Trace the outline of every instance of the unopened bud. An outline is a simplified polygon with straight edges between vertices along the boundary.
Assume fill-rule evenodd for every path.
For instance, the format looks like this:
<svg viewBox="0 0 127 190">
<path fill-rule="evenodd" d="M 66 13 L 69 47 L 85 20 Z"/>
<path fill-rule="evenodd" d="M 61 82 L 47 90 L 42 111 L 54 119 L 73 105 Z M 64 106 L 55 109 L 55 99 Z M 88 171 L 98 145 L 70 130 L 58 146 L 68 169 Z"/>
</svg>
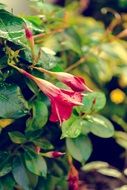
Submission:
<svg viewBox="0 0 127 190">
<path fill-rule="evenodd" d="M 57 158 L 62 156 L 66 153 L 64 153 L 57 151 L 52 151 L 48 152 L 44 154 L 43 155 L 50 158 Z"/>
<path fill-rule="evenodd" d="M 29 39 L 33 38 L 33 35 L 31 30 L 25 25 L 24 27 L 25 29 L 25 34 L 27 39 Z"/>
<path fill-rule="evenodd" d="M 40 152 L 41 148 L 38 146 L 35 147 L 35 151 L 38 155 Z"/>
</svg>

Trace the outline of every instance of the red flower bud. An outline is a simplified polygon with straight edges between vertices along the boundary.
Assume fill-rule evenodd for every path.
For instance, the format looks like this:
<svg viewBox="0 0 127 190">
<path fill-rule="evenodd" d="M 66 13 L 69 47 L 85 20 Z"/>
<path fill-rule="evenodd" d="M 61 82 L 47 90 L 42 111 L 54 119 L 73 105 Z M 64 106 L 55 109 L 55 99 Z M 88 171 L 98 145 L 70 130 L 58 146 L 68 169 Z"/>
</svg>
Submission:
<svg viewBox="0 0 127 190">
<path fill-rule="evenodd" d="M 71 164 L 68 176 L 68 182 L 69 190 L 79 190 L 79 175 L 77 169 L 73 166 L 75 165 Z"/>
</svg>

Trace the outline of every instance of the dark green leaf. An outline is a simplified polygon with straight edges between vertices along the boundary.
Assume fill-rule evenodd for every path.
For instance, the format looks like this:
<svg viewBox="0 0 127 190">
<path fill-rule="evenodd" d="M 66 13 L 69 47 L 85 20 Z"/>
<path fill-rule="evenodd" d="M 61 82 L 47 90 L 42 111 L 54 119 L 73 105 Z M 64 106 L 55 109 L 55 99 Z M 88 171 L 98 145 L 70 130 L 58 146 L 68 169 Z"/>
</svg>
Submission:
<svg viewBox="0 0 127 190">
<path fill-rule="evenodd" d="M 82 136 L 84 135 L 80 136 L 74 139 L 69 139 L 69 137 L 66 141 L 67 148 L 72 157 L 80 162 L 84 162 L 87 161 L 90 156 L 92 152 L 92 145 L 90 139 L 86 136 Z"/>
<path fill-rule="evenodd" d="M 36 82 L 34 82 L 31 80 L 27 78 L 25 78 L 25 81 L 27 85 L 32 92 L 37 95 L 39 93 L 39 89 L 35 83 Z"/>
<path fill-rule="evenodd" d="M 25 116 L 28 112 L 28 108 L 27 103 L 23 97 L 19 87 L 15 85 L 12 85 L 4 83 L 0 85 L 0 109 L 1 107 L 0 112 L 0 117 L 5 118 L 15 119 Z"/>
<path fill-rule="evenodd" d="M 21 132 L 17 131 L 12 131 L 14 132 L 10 132 L 8 133 L 11 140 L 13 142 L 17 144 L 22 144 L 26 142 L 26 138 Z"/>
<path fill-rule="evenodd" d="M 29 171 L 39 176 L 46 177 L 47 173 L 47 166 L 45 161 L 43 157 L 39 155 L 38 155 L 32 151 L 31 150 L 27 150 L 24 155 L 26 166 Z"/>
<path fill-rule="evenodd" d="M 4 185 L 3 187 L 1 180 L 0 182 L 0 190 L 4 190 Z"/>
<path fill-rule="evenodd" d="M 2 69 L 6 67 L 7 67 L 7 56 L 3 55 L 5 56 L 0 57 L 0 69 Z"/>
<path fill-rule="evenodd" d="M 29 118 L 27 121 L 27 127 L 26 131 L 28 132 L 29 131 L 35 131 L 41 129 L 46 123 L 48 119 L 48 110 L 46 106 L 43 102 L 39 100 L 35 100 L 32 104 L 32 118 Z"/>
<path fill-rule="evenodd" d="M 1 178 L 1 181 L 4 188 L 4 190 L 14 190 L 15 184 L 14 178 L 13 177 L 11 173 Z"/>
<path fill-rule="evenodd" d="M 7 152 L 0 152 L 0 177 L 4 176 L 9 173 L 12 169 L 11 157 L 9 156 Z"/>
<path fill-rule="evenodd" d="M 26 190 L 30 190 L 29 186 L 29 184 L 30 186 L 29 181 L 26 170 L 22 161 L 20 157 L 16 157 L 13 161 L 13 168 L 12 170 L 13 176 L 18 185 L 19 185 Z"/>
</svg>

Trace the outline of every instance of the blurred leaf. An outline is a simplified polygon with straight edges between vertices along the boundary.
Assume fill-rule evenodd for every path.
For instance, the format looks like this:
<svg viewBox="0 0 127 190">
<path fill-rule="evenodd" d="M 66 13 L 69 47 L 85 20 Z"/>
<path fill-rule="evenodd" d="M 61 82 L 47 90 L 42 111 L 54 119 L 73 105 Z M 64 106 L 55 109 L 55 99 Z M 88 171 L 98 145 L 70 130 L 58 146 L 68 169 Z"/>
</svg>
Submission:
<svg viewBox="0 0 127 190">
<path fill-rule="evenodd" d="M 127 185 L 123 185 L 123 186 L 117 188 L 114 190 L 126 190 L 127 189 Z"/>
<path fill-rule="evenodd" d="M 117 40 L 118 41 L 109 42 L 111 43 L 106 43 L 101 45 L 102 50 L 106 52 L 108 56 L 111 56 L 110 59 L 114 59 L 115 58 L 118 62 L 118 60 L 126 63 L 126 49 L 123 45 L 122 42 Z"/>
<path fill-rule="evenodd" d="M 6 5 L 2 3 L 0 3 L 0 9 L 5 9 L 6 7 Z"/>
<path fill-rule="evenodd" d="M 26 168 L 25 168 L 23 163 L 20 157 L 15 157 L 15 159 L 13 161 L 13 171 L 12 169 L 13 176 L 18 185 L 20 185 L 23 189 L 28 190 L 30 190 L 29 186 L 30 188 L 29 180 L 27 175 Z"/>
<path fill-rule="evenodd" d="M 28 148 L 24 154 L 24 157 L 27 169 L 31 172 L 37 175 L 42 177 L 46 177 L 47 173 L 47 166 L 45 161 L 43 157 L 39 155 L 38 155 L 29 149 L 28 151 Z"/>
<path fill-rule="evenodd" d="M 72 28 L 68 28 L 70 29 L 66 29 L 63 34 L 61 41 L 62 47 L 67 50 L 69 50 L 67 49 L 71 50 L 80 55 L 82 54 L 81 47 L 81 42 L 79 37 L 77 32 L 76 34 L 76 31 Z"/>
<path fill-rule="evenodd" d="M 106 162 L 98 161 L 95 161 L 88 163 L 83 166 L 82 169 L 83 171 L 87 171 L 87 172 L 100 169 L 103 168 L 108 168 L 109 166 L 110 165 Z"/>
<path fill-rule="evenodd" d="M 116 178 L 118 178 L 118 179 L 122 177 L 122 173 L 116 169 L 110 168 L 100 168 L 102 169 L 98 169 L 98 172 L 104 175 Z"/>
<path fill-rule="evenodd" d="M 27 132 L 30 131 L 35 131 L 41 129 L 46 123 L 48 119 L 48 110 L 45 104 L 41 101 L 37 99 L 33 101 L 32 104 L 32 118 L 29 118 L 27 121 L 27 126 L 26 130 Z"/>
<path fill-rule="evenodd" d="M 10 138 L 12 142 L 18 144 L 22 144 L 26 142 L 26 137 L 24 136 L 25 135 L 18 131 L 12 131 L 14 132 L 10 132 L 8 133 Z"/>
<path fill-rule="evenodd" d="M 0 85 L 0 108 L 1 106 L 0 113 L 0 117 L 5 118 L 15 119 L 25 116 L 28 112 L 28 107 L 27 103 L 23 97 L 22 95 L 19 87 L 15 85 L 12 85 L 4 83 Z"/>
<path fill-rule="evenodd" d="M 67 149 L 69 153 L 70 153 L 72 157 L 80 162 L 84 162 L 87 161 L 90 156 L 92 152 L 92 145 L 90 139 L 86 136 L 82 136 L 84 135 L 80 136 L 74 139 L 69 139 L 69 137 L 66 141 Z"/>
<path fill-rule="evenodd" d="M 44 22 L 45 24 L 45 21 L 51 22 L 52 24 L 53 25 L 54 25 L 58 22 L 62 20 L 60 19 L 63 19 L 64 15 L 64 9 L 63 9 L 60 7 L 55 5 L 55 7 L 53 4 L 45 2 L 39 0 L 35 1 L 34 0 L 30 0 L 31 4 L 31 7 L 35 10 L 37 11 L 35 12 L 42 13 L 40 14 L 45 15 Z M 52 22 L 54 22 L 53 24 Z"/>
<path fill-rule="evenodd" d="M 15 121 L 12 119 L 0 119 L 0 128 L 4 128 L 8 126 L 9 125 Z"/>
<path fill-rule="evenodd" d="M 90 129 L 90 130 L 94 135 L 104 138 L 108 138 L 113 136 L 114 134 L 114 128 L 112 124 L 109 120 L 104 117 L 100 115 L 92 115 L 94 116 L 90 115 L 92 116 L 87 116 L 88 121 Z"/>
<path fill-rule="evenodd" d="M 127 6 L 127 1 L 125 0 L 119 0 L 118 3 L 119 1 L 119 6 L 122 8 L 126 8 Z"/>
<path fill-rule="evenodd" d="M 4 190 L 4 188 L 2 184 L 2 182 L 0 182 L 0 190 Z"/>
<path fill-rule="evenodd" d="M 127 133 L 125 132 L 119 131 L 115 131 L 114 137 L 117 143 L 124 148 L 127 149 Z"/>
</svg>

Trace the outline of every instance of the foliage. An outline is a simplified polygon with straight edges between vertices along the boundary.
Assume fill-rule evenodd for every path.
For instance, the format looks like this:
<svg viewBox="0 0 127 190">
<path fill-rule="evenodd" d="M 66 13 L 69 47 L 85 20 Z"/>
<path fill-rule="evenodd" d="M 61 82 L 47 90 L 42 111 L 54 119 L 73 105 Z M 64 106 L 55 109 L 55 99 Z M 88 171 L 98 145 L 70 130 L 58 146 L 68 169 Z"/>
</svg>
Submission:
<svg viewBox="0 0 127 190">
<path fill-rule="evenodd" d="M 124 140 L 127 136 L 122 132 L 114 132 L 114 128 L 111 121 L 114 121 L 121 125 L 126 131 L 126 123 L 123 119 L 126 115 L 126 96 L 125 94 L 127 85 L 126 72 L 127 68 L 126 59 L 126 49 L 127 45 L 125 41 L 115 37 L 105 29 L 102 23 L 98 22 L 91 18 L 86 18 L 80 15 L 78 11 L 78 3 L 73 3 L 64 9 L 53 5 L 31 0 L 31 5 L 39 14 L 35 16 L 25 16 L 21 18 L 17 17 L 3 9 L 0 9 L 0 82 L 0 127 L 1 131 L 0 158 L 0 185 L 1 189 L 22 189 L 26 190 L 37 189 L 52 190 L 56 188 L 67 190 L 67 179 L 69 171 L 74 171 L 73 160 L 79 162 L 81 167 L 88 160 L 92 152 L 92 143 L 90 137 L 91 133 L 102 138 L 108 138 L 114 136 L 119 144 L 126 148 L 127 146 Z M 68 91 L 71 89 L 65 85 L 49 75 L 47 71 L 58 72 L 67 72 L 82 77 L 83 85 L 87 85 L 94 91 L 88 90 L 82 92 Z M 47 93 L 46 89 L 49 89 L 51 83 L 55 84 L 57 90 L 61 88 L 66 89 L 57 97 L 57 109 L 54 100 L 54 93 L 53 88 Z M 62 119 L 61 115 L 68 114 L 70 107 L 73 108 L 73 112 L 66 120 Z M 52 110 L 55 110 L 58 117 L 56 122 L 51 121 Z M 119 83 L 112 85 L 109 92 L 108 85 L 114 80 Z M 36 68 L 42 68 L 48 70 L 43 73 Z M 71 102 L 80 96 L 82 101 Z M 44 80 L 52 82 L 45 87 Z M 39 83 L 38 78 L 43 80 Z M 107 100 L 107 105 L 106 100 L 104 93 L 106 94 Z M 101 170 L 102 174 L 107 171 Z M 61 98 L 64 95 L 65 101 Z M 65 102 L 66 107 L 61 103 Z M 113 91 L 117 89 L 119 87 L 119 91 Z M 65 109 L 65 113 L 61 112 Z"/>
</svg>

